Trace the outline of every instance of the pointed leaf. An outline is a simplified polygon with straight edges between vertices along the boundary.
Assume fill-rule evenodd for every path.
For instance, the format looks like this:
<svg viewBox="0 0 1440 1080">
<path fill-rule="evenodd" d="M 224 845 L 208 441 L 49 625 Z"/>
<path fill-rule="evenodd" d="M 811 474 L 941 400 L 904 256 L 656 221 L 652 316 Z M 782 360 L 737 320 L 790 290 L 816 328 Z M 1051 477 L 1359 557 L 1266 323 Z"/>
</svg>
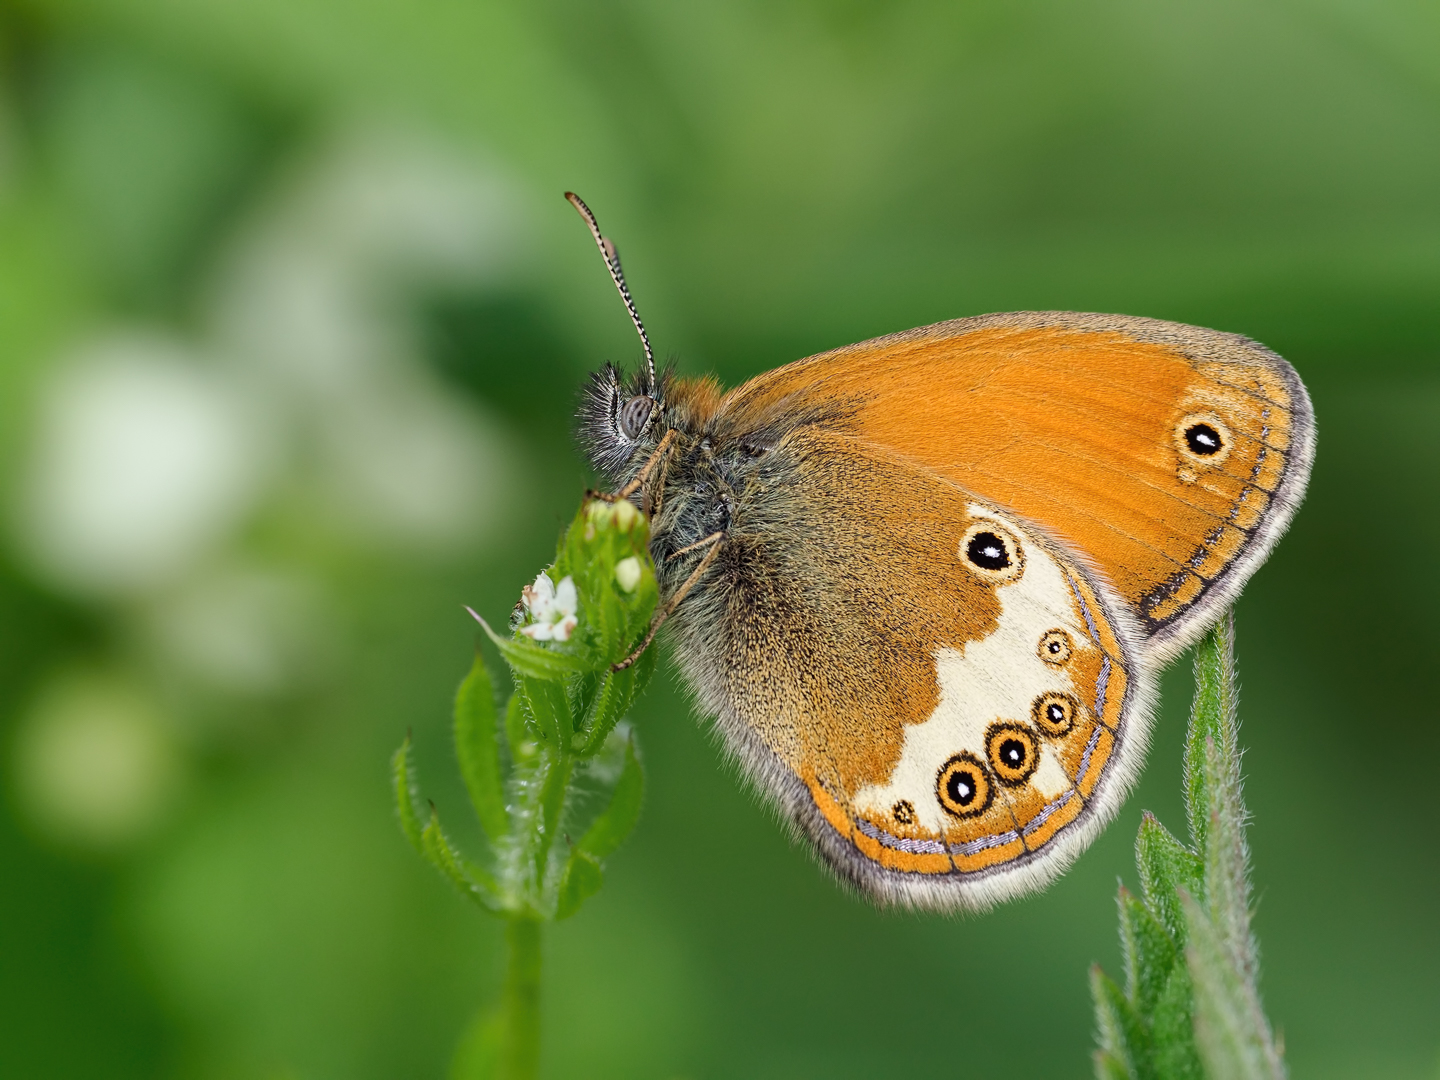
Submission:
<svg viewBox="0 0 1440 1080">
<path fill-rule="evenodd" d="M 1106 1056 L 1107 1066 L 1111 1071 L 1107 1074 L 1140 1080 L 1142 1075 L 1137 1069 L 1137 1064 L 1148 1059 L 1148 1041 L 1142 1025 L 1120 987 L 1096 965 L 1091 968 L 1090 977 L 1092 996 L 1094 1000 L 1101 1053 Z"/>
<path fill-rule="evenodd" d="M 1195 851 L 1204 851 L 1206 832 L 1214 806 L 1213 780 L 1206 777 L 1204 745 L 1207 739 L 1214 739 L 1223 751 L 1235 746 L 1237 695 L 1233 655 L 1234 628 L 1232 613 L 1228 613 L 1197 645 L 1194 660 L 1195 693 L 1186 743 L 1184 769 L 1187 818 Z M 1238 784 L 1238 753 L 1235 780 Z"/>
<path fill-rule="evenodd" d="M 436 812 L 432 809 L 431 816 L 422 833 L 422 850 L 431 863 L 465 895 L 487 910 L 494 912 L 503 911 L 503 904 L 492 882 L 472 878 L 463 865 L 460 857 L 443 833 Z"/>
<path fill-rule="evenodd" d="M 1174 940 L 1155 915 L 1134 895 L 1122 888 L 1119 897 L 1122 948 L 1126 973 L 1126 994 L 1142 1018 L 1148 1018 L 1167 982 L 1179 956 Z"/>
<path fill-rule="evenodd" d="M 587 756 L 596 753 L 628 710 L 634 699 L 637 673 L 633 666 L 618 672 L 606 672 L 591 702 L 581 728 L 583 739 L 577 749 L 578 753 Z"/>
<path fill-rule="evenodd" d="M 506 737 L 512 761 L 519 765 L 524 765 L 532 762 L 536 752 L 535 735 L 529 730 L 524 700 L 519 693 L 515 691 L 511 696 L 507 704 L 505 716 L 505 727 Z"/>
<path fill-rule="evenodd" d="M 392 757 L 392 777 L 397 808 L 402 831 L 417 852 L 424 854 L 421 823 L 416 808 L 417 792 L 410 757 L 411 739 L 408 735 Z"/>
<path fill-rule="evenodd" d="M 573 728 L 568 697 L 563 683 L 548 679 L 522 676 L 519 681 L 519 690 L 522 700 L 542 744 L 548 748 L 558 748 L 564 743 L 563 749 L 568 751 Z"/>
<path fill-rule="evenodd" d="M 594 620 L 595 644 L 598 653 L 608 661 L 619 652 L 626 627 L 626 613 L 612 578 L 614 558 L 607 560 L 598 560 L 586 578 L 592 598 L 590 609 Z"/>
<path fill-rule="evenodd" d="M 523 636 L 501 636 L 491 629 L 487 623 L 472 611 L 473 615 L 509 665 L 519 675 L 542 679 L 562 679 L 592 667 L 578 656 L 548 648 Z"/>
<path fill-rule="evenodd" d="M 1252 983 L 1258 973 L 1258 959 L 1250 925 L 1249 855 L 1244 834 L 1246 813 L 1243 800 L 1238 739 L 1238 696 L 1233 650 L 1233 616 L 1229 613 L 1197 646 L 1195 664 L 1196 694 L 1186 752 L 1186 775 L 1193 797 L 1188 799 L 1198 851 L 1204 860 L 1206 888 L 1203 898 L 1211 920 L 1235 966 Z"/>
<path fill-rule="evenodd" d="M 607 671 L 588 671 L 566 681 L 566 688 L 571 715 L 580 718 L 585 717 L 594 706 L 595 699 L 603 687 Z"/>
<path fill-rule="evenodd" d="M 1137 862 L 1146 903 L 1179 946 L 1184 944 L 1185 922 L 1176 891 L 1182 888 L 1194 895 L 1203 895 L 1203 865 L 1200 859 L 1169 833 L 1150 813 L 1143 814 L 1136 846 Z"/>
<path fill-rule="evenodd" d="M 1192 992 L 1188 967 L 1182 962 L 1175 965 L 1159 996 L 1149 1017 L 1155 1074 L 1158 1080 L 1205 1080 L 1205 1074 L 1195 1047 Z"/>
<path fill-rule="evenodd" d="M 504 781 L 501 769 L 497 724 L 498 716 L 490 676 L 478 652 L 472 667 L 457 693 L 454 712 L 454 735 L 457 757 L 469 796 L 485 833 L 493 842 L 508 834 L 509 822 L 505 807 Z"/>
<path fill-rule="evenodd" d="M 1094 1052 L 1095 1074 L 1098 1080 L 1134 1080 L 1134 1076 L 1124 1062 L 1106 1051 L 1098 1050 Z"/>
<path fill-rule="evenodd" d="M 1201 905 L 1186 893 L 1181 898 L 1190 936 L 1185 952 L 1193 986 L 1196 1045 L 1208 1076 L 1237 1080 L 1283 1080 L 1285 1071 L 1254 989 L 1232 962 L 1221 936 Z"/>
<path fill-rule="evenodd" d="M 659 649 L 653 644 L 646 649 L 632 666 L 632 670 L 636 672 L 633 694 L 636 698 L 646 688 L 656 669 L 659 655 Z M 635 634 L 632 645 L 625 651 L 627 656 L 638 644 L 648 630 L 648 618 Z"/>
<path fill-rule="evenodd" d="M 543 890 L 547 882 L 550 853 L 561 833 L 564 810 L 573 772 L 573 758 L 567 754 L 556 753 L 545 770 L 541 786 L 532 856 L 537 887 Z"/>
<path fill-rule="evenodd" d="M 563 864 L 558 867 L 560 873 L 551 876 L 551 854 L 562 834 L 562 821 L 574 771 L 574 758 L 565 750 L 543 743 L 537 753 L 533 768 L 524 781 L 517 817 L 523 827 L 519 832 L 519 846 L 516 852 L 524 878 L 522 886 L 529 906 L 538 912 L 553 908 L 553 896 L 548 890 L 558 884 L 563 874 Z"/>
<path fill-rule="evenodd" d="M 598 861 L 577 848 L 569 858 L 557 898 L 556 920 L 562 920 L 574 914 L 588 897 L 597 892 L 603 884 L 603 871 Z"/>
<path fill-rule="evenodd" d="M 1230 765 L 1239 763 L 1227 759 L 1214 740 L 1207 740 L 1205 747 L 1206 761 L 1205 773 L 1211 782 L 1212 810 L 1204 856 L 1206 887 L 1205 898 L 1209 916 L 1232 963 L 1248 982 L 1258 976 L 1258 955 L 1250 925 L 1249 853 L 1244 836 L 1244 809 L 1237 775 L 1232 780 Z"/>
<path fill-rule="evenodd" d="M 626 744 L 624 764 L 608 807 L 594 820 L 576 847 L 599 862 L 613 853 L 628 836 L 638 820 L 643 800 L 644 784 L 643 772 L 632 737 Z"/>
</svg>

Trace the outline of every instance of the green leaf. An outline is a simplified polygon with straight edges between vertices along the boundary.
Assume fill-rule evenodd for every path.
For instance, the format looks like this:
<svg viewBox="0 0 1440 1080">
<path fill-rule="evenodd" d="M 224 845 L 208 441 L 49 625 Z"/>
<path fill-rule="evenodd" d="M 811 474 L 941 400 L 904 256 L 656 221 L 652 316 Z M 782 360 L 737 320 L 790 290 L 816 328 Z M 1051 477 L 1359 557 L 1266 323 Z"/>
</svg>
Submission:
<svg viewBox="0 0 1440 1080">
<path fill-rule="evenodd" d="M 1194 1041 L 1193 1005 L 1191 984 L 1187 964 L 1177 963 L 1173 968 L 1155 1003 L 1149 1018 L 1154 1056 L 1153 1062 L 1157 1080 L 1206 1080 Z"/>
<path fill-rule="evenodd" d="M 589 598 L 589 605 L 596 652 L 608 664 L 620 649 L 627 621 L 625 607 L 611 578 L 615 558 L 597 559 L 584 575 L 586 594 Z"/>
<path fill-rule="evenodd" d="M 574 773 L 574 757 L 564 748 L 542 743 L 537 752 L 533 766 L 522 787 L 517 817 L 521 827 L 518 833 L 518 847 L 514 853 L 518 860 L 519 886 L 526 893 L 528 905 L 538 913 L 547 910 L 547 887 L 558 884 L 560 874 L 553 878 L 549 874 L 552 852 L 561 833 L 563 814 Z"/>
<path fill-rule="evenodd" d="M 1258 976 L 1258 958 L 1250 927 L 1249 853 L 1244 834 L 1246 813 L 1243 801 L 1238 740 L 1238 695 L 1233 654 L 1233 619 L 1227 615 L 1197 648 L 1195 667 L 1197 690 L 1191 735 L 1187 743 L 1187 774 L 1197 771 L 1201 798 L 1191 800 L 1192 815 L 1198 822 L 1201 854 L 1205 864 L 1206 891 L 1203 897 L 1210 917 L 1235 966 L 1250 983 Z"/>
<path fill-rule="evenodd" d="M 1144 1074 L 1138 1071 L 1137 1063 L 1148 1059 L 1148 1039 L 1139 1018 L 1119 986 L 1096 965 L 1091 968 L 1090 977 L 1092 996 L 1095 1004 L 1101 1054 L 1108 1071 L 1102 1074 L 1098 1070 L 1101 1058 L 1097 1058 L 1097 1075 L 1125 1077 L 1131 1080 L 1141 1080 Z"/>
<path fill-rule="evenodd" d="M 418 797 L 410 757 L 411 739 L 408 734 L 392 758 L 392 777 L 398 813 L 403 833 L 417 852 L 424 854 L 421 823 L 415 804 Z"/>
<path fill-rule="evenodd" d="M 1230 767 L 1239 763 L 1232 758 L 1227 759 L 1214 741 L 1207 739 L 1205 772 L 1214 798 L 1204 855 L 1207 912 L 1233 965 L 1250 983 L 1258 976 L 1258 956 L 1250 925 L 1249 855 L 1244 836 L 1244 810 L 1237 769 L 1234 776 Z"/>
<path fill-rule="evenodd" d="M 633 829 L 638 819 L 643 799 L 643 772 L 632 738 L 625 741 L 623 763 L 607 806 L 596 818 L 571 850 L 557 894 L 556 919 L 572 915 L 588 897 L 598 890 L 603 882 L 603 860 L 616 850 Z"/>
<path fill-rule="evenodd" d="M 577 849 L 600 861 L 612 854 L 630 834 L 638 820 L 643 800 L 644 786 L 643 770 L 636 752 L 634 738 L 626 742 L 624 765 L 608 806 L 592 823 L 577 845 Z"/>
<path fill-rule="evenodd" d="M 567 696 L 569 700 L 569 709 L 572 716 L 582 719 L 593 707 L 595 698 L 604 684 L 606 672 L 599 670 L 592 670 L 580 674 L 566 682 Z M 581 730 L 582 724 L 577 721 L 576 730 Z"/>
<path fill-rule="evenodd" d="M 1134 895 L 1122 887 L 1118 899 L 1122 947 L 1126 976 L 1126 995 L 1142 1017 L 1149 1016 L 1166 985 L 1180 955 L 1174 940 L 1155 915 Z"/>
<path fill-rule="evenodd" d="M 1193 986 L 1196 1045 L 1207 1076 L 1230 1080 L 1281 1080 L 1286 1074 L 1253 985 L 1233 963 L 1221 934 L 1198 902 L 1186 894 L 1181 897 L 1189 931 L 1186 958 Z"/>
<path fill-rule="evenodd" d="M 1206 776 L 1204 743 L 1212 738 L 1223 751 L 1232 752 L 1236 763 L 1235 781 L 1238 785 L 1237 712 L 1237 694 L 1233 655 L 1234 630 L 1233 615 L 1228 613 L 1197 645 L 1194 660 L 1195 690 L 1184 756 L 1184 789 L 1188 822 L 1195 851 L 1204 851 L 1207 830 L 1215 805 L 1214 778 Z"/>
<path fill-rule="evenodd" d="M 582 602 L 581 636 L 586 641 L 585 650 L 603 667 L 622 658 L 646 630 L 659 595 L 648 550 L 648 522 L 631 504 L 593 500 L 584 505 L 560 543 L 553 574 L 573 577 Z M 637 561 L 640 575 L 632 580 L 628 589 L 621 585 L 616 575 L 616 567 L 627 558 Z"/>
<path fill-rule="evenodd" d="M 656 669 L 659 655 L 658 649 L 653 643 L 637 660 L 631 669 L 635 672 L 634 696 L 638 697 L 648 684 Z M 631 646 L 625 651 L 625 655 L 637 647 L 644 634 L 648 632 L 649 622 L 648 617 L 634 636 Z"/>
<path fill-rule="evenodd" d="M 511 696 L 507 704 L 505 718 L 506 737 L 512 760 L 518 765 L 524 766 L 532 763 L 536 753 L 536 736 L 529 730 L 523 697 L 516 691 Z"/>
<path fill-rule="evenodd" d="M 1133 1075 L 1125 1063 L 1108 1052 L 1098 1049 L 1094 1052 L 1095 1074 L 1098 1080 L 1133 1080 Z"/>
<path fill-rule="evenodd" d="M 431 816 L 422 833 L 422 852 L 437 869 L 446 877 L 465 895 L 487 910 L 498 913 L 504 910 L 504 905 L 493 883 L 488 880 L 473 878 L 441 828 L 437 814 L 432 806 Z"/>
<path fill-rule="evenodd" d="M 561 920 L 573 915 L 588 898 L 599 890 L 603 884 L 603 872 L 599 861 L 577 848 L 570 855 L 559 891 L 555 919 Z"/>
<path fill-rule="evenodd" d="M 523 636 L 507 637 L 495 633 L 486 622 L 472 611 L 471 613 L 500 652 L 507 663 L 518 675 L 539 679 L 559 680 L 594 666 L 576 655 L 548 648 Z"/>
<path fill-rule="evenodd" d="M 573 732 L 573 722 L 564 684 L 553 680 L 528 676 L 522 676 L 519 680 L 519 690 L 522 700 L 542 744 L 551 748 L 559 748 L 563 740 L 563 749 L 568 750 Z"/>
<path fill-rule="evenodd" d="M 1279 1080 L 1285 1068 L 1260 1002 L 1257 986 L 1258 959 L 1250 927 L 1249 855 L 1244 836 L 1246 816 L 1242 798 L 1232 620 L 1228 615 L 1198 646 L 1195 664 L 1196 691 L 1185 749 L 1185 796 L 1194 849 L 1187 848 L 1146 812 L 1137 839 L 1137 857 L 1144 894 L 1143 903 L 1121 889 L 1119 902 L 1128 996 L 1117 996 L 1118 988 L 1105 977 L 1091 973 L 1101 1032 L 1095 1063 L 1097 1076 L 1165 1080 Z"/>
<path fill-rule="evenodd" d="M 1146 903 L 1178 945 L 1183 945 L 1186 924 L 1178 900 L 1177 890 L 1184 889 L 1194 895 L 1204 895 L 1203 862 L 1171 834 L 1148 811 L 1143 814 L 1136 845 L 1137 862 Z"/>
<path fill-rule="evenodd" d="M 578 733 L 583 736 L 576 751 L 584 757 L 597 752 L 634 701 L 637 673 L 634 666 L 619 672 L 606 672 L 601 678 L 598 689 L 589 703 L 589 707 Z"/>
<path fill-rule="evenodd" d="M 547 755 L 549 761 L 540 778 L 540 794 L 538 812 L 535 817 L 531 843 L 531 854 L 537 890 L 542 890 L 546 885 L 550 854 L 561 831 L 564 810 L 573 774 L 573 758 L 567 753 L 557 752 Z"/>
<path fill-rule="evenodd" d="M 484 831 L 493 842 L 508 834 L 509 821 L 505 806 L 504 780 L 501 769 L 497 726 L 498 716 L 490 677 L 482 659 L 477 653 L 472 668 L 457 692 L 454 713 L 454 736 L 458 761 L 471 800 Z"/>
</svg>

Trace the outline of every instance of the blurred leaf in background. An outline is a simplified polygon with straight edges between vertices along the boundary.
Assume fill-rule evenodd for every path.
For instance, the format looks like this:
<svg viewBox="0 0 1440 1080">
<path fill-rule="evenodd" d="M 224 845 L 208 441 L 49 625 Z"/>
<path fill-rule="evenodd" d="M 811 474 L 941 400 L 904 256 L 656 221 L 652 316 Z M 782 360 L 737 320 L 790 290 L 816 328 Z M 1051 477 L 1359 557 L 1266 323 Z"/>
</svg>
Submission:
<svg viewBox="0 0 1440 1080">
<path fill-rule="evenodd" d="M 730 381 L 828 347 L 944 318 L 1023 307 L 1123 311 L 1246 332 L 1289 357 L 1312 387 L 1322 435 L 1309 504 L 1236 610 L 1247 670 L 1247 776 L 1269 1008 L 1297 1076 L 1434 1077 L 1440 1042 L 1430 1024 L 1440 992 L 1440 825 L 1426 764 L 1440 751 L 1426 644 L 1440 594 L 1440 452 L 1432 435 L 1440 412 L 1440 139 L 1440 12 L 1414 2 L 1094 3 L 501 4 L 450 0 L 25 0 L 0 7 L 0 778 L 0 1071 L 9 1076 L 440 1077 L 473 1005 L 499 985 L 498 941 L 405 850 L 384 795 L 388 751 L 413 727 L 425 776 L 444 779 L 448 696 L 475 643 L 462 602 L 500 621 L 589 480 L 568 442 L 575 390 L 587 368 L 639 354 L 627 322 L 560 192 L 580 190 L 607 222 L 660 352 Z M 877 913 L 834 888 L 741 789 L 680 697 L 657 685 L 640 709 L 650 783 L 645 816 L 594 901 L 555 931 L 548 959 L 549 1076 L 915 1076 L 963 1061 L 986 1076 L 1085 1075 L 1092 1023 L 1079 972 L 1115 960 L 1110 896 L 1144 805 L 1177 819 L 1187 674 L 1176 669 L 1143 787 L 1105 837 L 1047 894 L 968 922 Z M 458 779 L 433 794 L 450 821 L 465 801 Z"/>
</svg>

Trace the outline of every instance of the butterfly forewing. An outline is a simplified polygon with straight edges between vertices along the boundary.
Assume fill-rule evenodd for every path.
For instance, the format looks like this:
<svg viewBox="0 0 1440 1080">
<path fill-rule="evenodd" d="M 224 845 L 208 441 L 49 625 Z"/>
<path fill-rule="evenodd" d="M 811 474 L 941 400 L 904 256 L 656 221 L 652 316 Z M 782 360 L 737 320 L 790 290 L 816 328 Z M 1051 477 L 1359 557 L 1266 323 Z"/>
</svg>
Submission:
<svg viewBox="0 0 1440 1080">
<path fill-rule="evenodd" d="M 1134 614 L 1154 649 L 1169 655 L 1194 638 L 1262 560 L 1291 518 L 1304 489 L 1313 452 L 1313 420 L 1304 387 L 1284 360 L 1243 337 L 1153 320 L 1067 313 L 1015 313 L 940 324 L 822 354 L 760 376 L 733 392 L 720 404 L 718 430 L 771 428 L 778 416 L 808 414 L 828 428 L 873 443 L 1039 523 L 1093 561 Z"/>
</svg>

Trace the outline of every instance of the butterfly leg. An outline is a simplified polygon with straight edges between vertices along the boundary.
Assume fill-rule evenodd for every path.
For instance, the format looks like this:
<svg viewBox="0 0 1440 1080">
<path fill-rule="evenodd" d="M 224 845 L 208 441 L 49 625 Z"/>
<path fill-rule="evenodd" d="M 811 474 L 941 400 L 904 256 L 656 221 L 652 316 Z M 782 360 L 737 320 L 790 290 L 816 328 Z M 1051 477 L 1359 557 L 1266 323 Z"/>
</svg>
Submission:
<svg viewBox="0 0 1440 1080">
<path fill-rule="evenodd" d="M 606 502 L 613 503 L 627 498 L 642 487 L 652 470 L 668 451 L 673 443 L 677 432 L 672 428 L 667 432 L 635 478 L 617 493 L 590 492 L 592 496 Z"/>
<path fill-rule="evenodd" d="M 671 553 L 666 560 L 668 562 L 690 552 L 717 542 L 725 537 L 723 532 L 717 531 L 694 543 Z"/>
<path fill-rule="evenodd" d="M 612 671 L 624 670 L 634 664 L 650 645 L 661 627 L 716 558 L 722 545 L 724 534 L 717 532 L 701 541 L 682 550 L 689 551 L 709 543 L 710 548 L 693 571 L 652 619 L 644 640 L 629 656 L 611 666 Z M 681 553 L 676 551 L 671 558 Z"/>
</svg>

